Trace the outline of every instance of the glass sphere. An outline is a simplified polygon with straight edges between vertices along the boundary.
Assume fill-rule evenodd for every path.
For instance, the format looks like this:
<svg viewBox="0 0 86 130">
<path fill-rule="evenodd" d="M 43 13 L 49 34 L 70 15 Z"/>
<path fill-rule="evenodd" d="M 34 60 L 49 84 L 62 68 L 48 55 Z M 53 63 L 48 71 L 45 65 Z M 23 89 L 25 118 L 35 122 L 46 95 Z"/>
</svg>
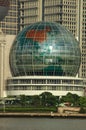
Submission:
<svg viewBox="0 0 86 130">
<path fill-rule="evenodd" d="M 53 22 L 37 22 L 26 27 L 21 31 L 15 39 L 10 52 L 10 65 L 13 76 L 27 76 L 31 75 L 52 76 L 76 76 L 77 73 L 79 69 L 80 63 L 80 51 L 79 44 L 71 33 L 61 25 L 57 23 Z"/>
<path fill-rule="evenodd" d="M 0 0 L 0 21 L 3 20 L 3 19 L 6 15 L 8 11 L 10 3 L 9 0 Z"/>
</svg>

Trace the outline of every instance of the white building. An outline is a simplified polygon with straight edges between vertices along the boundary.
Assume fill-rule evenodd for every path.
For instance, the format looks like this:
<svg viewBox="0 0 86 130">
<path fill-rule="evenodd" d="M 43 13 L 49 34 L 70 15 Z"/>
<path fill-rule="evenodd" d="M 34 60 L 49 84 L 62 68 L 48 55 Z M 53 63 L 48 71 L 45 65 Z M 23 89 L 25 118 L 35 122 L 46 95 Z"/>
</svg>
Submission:
<svg viewBox="0 0 86 130">
<path fill-rule="evenodd" d="M 18 95 L 22 95 L 20 94 L 27 95 L 38 95 L 44 92 L 51 92 L 53 95 L 58 96 L 63 96 L 67 94 L 69 92 L 73 94 L 76 94 L 80 96 L 83 96 L 84 92 L 83 85 L 83 80 L 80 78 L 73 77 L 69 77 L 53 76 L 18 76 L 20 77 L 16 77 L 8 78 L 7 87 L 6 85 L 7 90 L 6 91 L 7 95 L 14 95 L 12 96 Z"/>
</svg>

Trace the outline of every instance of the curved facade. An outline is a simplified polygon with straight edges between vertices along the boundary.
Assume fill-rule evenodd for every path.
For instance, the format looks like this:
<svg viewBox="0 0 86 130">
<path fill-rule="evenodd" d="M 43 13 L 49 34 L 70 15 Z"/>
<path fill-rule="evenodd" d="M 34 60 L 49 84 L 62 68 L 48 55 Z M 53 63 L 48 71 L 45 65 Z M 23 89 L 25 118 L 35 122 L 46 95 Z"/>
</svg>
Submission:
<svg viewBox="0 0 86 130">
<path fill-rule="evenodd" d="M 7 13 L 9 8 L 10 3 L 9 0 L 0 0 L 0 21 L 3 20 L 3 19 Z"/>
<path fill-rule="evenodd" d="M 67 94 L 68 92 L 79 95 L 79 96 L 83 96 L 84 91 L 83 80 L 81 78 L 69 77 L 53 76 L 54 77 L 50 76 L 20 76 L 18 77 L 14 77 L 10 78 L 7 80 L 7 84 L 6 89 L 7 95 L 14 95 L 12 96 L 19 95 L 38 95 L 42 93 L 43 92 L 50 92 L 54 95 L 63 96 Z"/>
<path fill-rule="evenodd" d="M 20 32 L 14 41 L 13 45 L 10 52 L 10 63 L 11 71 L 13 76 L 36 76 L 76 76 L 77 73 L 79 69 L 80 63 L 80 52 L 79 43 L 77 42 L 72 34 L 62 26 L 54 22 L 40 22 L 33 24 L 23 29 L 24 30 Z"/>
</svg>

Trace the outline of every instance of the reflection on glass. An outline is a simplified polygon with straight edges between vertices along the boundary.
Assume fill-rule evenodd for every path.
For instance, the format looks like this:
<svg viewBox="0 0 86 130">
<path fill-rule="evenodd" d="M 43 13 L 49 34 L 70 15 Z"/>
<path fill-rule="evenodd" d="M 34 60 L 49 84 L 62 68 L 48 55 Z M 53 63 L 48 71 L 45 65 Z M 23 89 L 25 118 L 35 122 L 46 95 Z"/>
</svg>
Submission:
<svg viewBox="0 0 86 130">
<path fill-rule="evenodd" d="M 52 22 L 39 22 L 28 26 L 19 33 L 14 42 L 10 52 L 10 65 L 13 76 L 36 75 L 48 75 L 53 76 L 51 75 L 60 76 L 74 76 L 77 74 L 80 64 L 80 51 L 79 44 L 75 39 L 72 34 L 68 31 L 62 26 L 56 23 Z"/>
</svg>

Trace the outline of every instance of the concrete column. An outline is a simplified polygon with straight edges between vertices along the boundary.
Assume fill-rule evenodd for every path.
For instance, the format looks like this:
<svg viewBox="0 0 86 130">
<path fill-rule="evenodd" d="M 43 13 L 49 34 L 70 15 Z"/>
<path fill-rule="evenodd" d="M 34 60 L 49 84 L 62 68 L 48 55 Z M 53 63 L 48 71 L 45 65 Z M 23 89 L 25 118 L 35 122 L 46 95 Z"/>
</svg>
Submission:
<svg viewBox="0 0 86 130">
<path fill-rule="evenodd" d="M 0 29 L 0 98 L 4 97 L 5 81 L 5 77 L 4 79 L 5 75 L 5 72 L 4 74 L 5 71 L 4 72 L 5 69 L 5 37 L 1 31 Z"/>
<path fill-rule="evenodd" d="M 39 17 L 38 21 L 42 21 L 42 12 L 43 14 L 42 10 L 43 6 L 42 4 L 42 0 L 38 0 L 38 17 Z"/>
</svg>

